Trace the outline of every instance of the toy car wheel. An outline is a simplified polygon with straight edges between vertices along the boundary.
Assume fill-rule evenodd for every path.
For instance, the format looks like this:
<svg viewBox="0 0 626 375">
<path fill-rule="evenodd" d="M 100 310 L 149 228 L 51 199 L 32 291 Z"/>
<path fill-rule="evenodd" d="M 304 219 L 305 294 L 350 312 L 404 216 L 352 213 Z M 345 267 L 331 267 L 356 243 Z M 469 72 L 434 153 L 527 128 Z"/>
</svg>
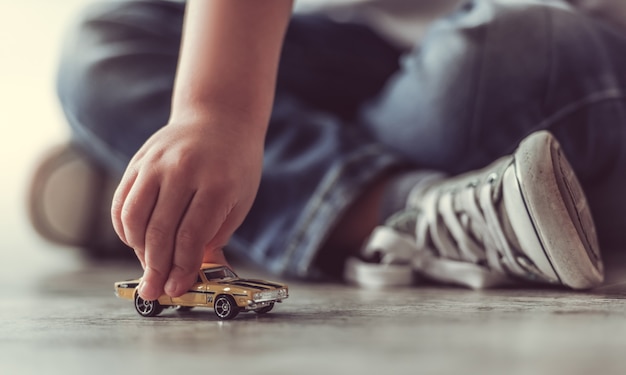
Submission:
<svg viewBox="0 0 626 375">
<path fill-rule="evenodd" d="M 135 296 L 135 306 L 136 310 L 141 316 L 146 317 L 152 317 L 156 316 L 162 312 L 163 308 L 158 301 L 159 300 L 149 301 L 145 300 L 139 296 L 138 292 Z"/>
<path fill-rule="evenodd" d="M 267 306 L 263 307 L 253 311 L 258 314 L 264 314 L 269 312 L 273 309 L 274 305 L 274 303 L 271 303 Z"/>
<path fill-rule="evenodd" d="M 227 295 L 221 295 L 214 301 L 214 309 L 215 313 L 219 319 L 224 320 L 229 320 L 235 318 L 239 312 L 239 308 L 232 297 Z"/>
</svg>

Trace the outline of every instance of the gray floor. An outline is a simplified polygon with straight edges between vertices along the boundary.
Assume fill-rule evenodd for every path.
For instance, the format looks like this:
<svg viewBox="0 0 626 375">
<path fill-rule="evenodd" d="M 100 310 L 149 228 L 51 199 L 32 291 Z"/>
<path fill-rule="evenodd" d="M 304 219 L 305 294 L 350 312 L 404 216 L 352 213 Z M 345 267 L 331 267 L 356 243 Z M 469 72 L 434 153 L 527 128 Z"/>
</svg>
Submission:
<svg viewBox="0 0 626 375">
<path fill-rule="evenodd" d="M 137 315 L 130 302 L 116 299 L 112 291 L 112 282 L 138 276 L 138 268 L 128 264 L 95 264 L 75 261 L 69 267 L 67 262 L 26 274 L 28 282 L 5 281 L 2 302 L 0 334 L 0 374 L 115 374 L 119 373 L 164 374 L 180 371 L 191 371 L 264 374 L 360 373 L 365 374 L 456 374 L 460 373 L 517 374 L 623 374 L 626 370 L 624 351 L 626 328 L 626 285 L 615 272 L 606 286 L 590 293 L 575 293 L 551 290 L 504 290 L 476 292 L 452 288 L 420 287 L 392 291 L 359 289 L 343 285 L 291 283 L 291 297 L 267 315 L 242 314 L 233 321 L 221 322 L 208 310 L 198 309 L 183 313 L 167 309 L 160 317 L 148 319 Z M 243 268 L 245 276 L 265 276 L 252 269 Z"/>
</svg>

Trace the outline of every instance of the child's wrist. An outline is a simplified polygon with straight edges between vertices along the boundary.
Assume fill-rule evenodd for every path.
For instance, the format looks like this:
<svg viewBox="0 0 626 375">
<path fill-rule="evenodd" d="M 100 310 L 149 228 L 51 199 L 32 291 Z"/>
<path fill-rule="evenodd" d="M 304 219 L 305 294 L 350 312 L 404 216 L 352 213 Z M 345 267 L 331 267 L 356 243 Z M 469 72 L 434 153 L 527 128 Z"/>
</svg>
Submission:
<svg viewBox="0 0 626 375">
<path fill-rule="evenodd" d="M 252 107 L 247 107 L 241 104 L 206 102 L 197 102 L 192 104 L 190 103 L 172 110 L 170 118 L 168 122 L 168 126 L 181 126 L 192 125 L 219 132 L 226 130 L 230 132 L 240 133 L 252 138 L 264 139 L 265 133 L 267 129 L 269 112 L 264 110 Z"/>
</svg>

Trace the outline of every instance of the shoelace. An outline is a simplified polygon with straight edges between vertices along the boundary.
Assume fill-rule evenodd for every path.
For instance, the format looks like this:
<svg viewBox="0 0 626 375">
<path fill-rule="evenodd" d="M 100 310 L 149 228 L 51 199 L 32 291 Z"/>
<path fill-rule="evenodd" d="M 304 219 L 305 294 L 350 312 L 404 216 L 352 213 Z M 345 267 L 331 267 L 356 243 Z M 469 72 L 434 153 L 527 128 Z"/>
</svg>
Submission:
<svg viewBox="0 0 626 375">
<path fill-rule="evenodd" d="M 391 226 L 396 228 L 379 227 L 363 250 L 364 255 L 374 255 L 379 252 L 381 264 L 403 264 L 410 263 L 415 270 L 434 279 L 466 285 L 475 288 L 481 288 L 506 283 L 509 275 L 514 275 L 522 278 L 549 281 L 527 257 L 512 248 L 499 219 L 496 205 L 502 195 L 502 176 L 492 172 L 485 181 L 470 183 L 460 186 L 439 187 L 412 198 L 408 201 L 419 201 L 419 205 L 409 203 L 409 209 L 399 214 Z"/>
</svg>

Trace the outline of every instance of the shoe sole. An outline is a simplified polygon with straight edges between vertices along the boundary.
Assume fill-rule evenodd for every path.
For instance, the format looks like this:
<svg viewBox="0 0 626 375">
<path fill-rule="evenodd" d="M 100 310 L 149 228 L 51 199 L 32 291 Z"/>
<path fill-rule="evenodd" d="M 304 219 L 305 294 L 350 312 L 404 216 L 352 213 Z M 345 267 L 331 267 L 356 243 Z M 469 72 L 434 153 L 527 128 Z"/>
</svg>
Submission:
<svg viewBox="0 0 626 375">
<path fill-rule="evenodd" d="M 562 284 L 575 289 L 590 289 L 602 283 L 604 272 L 594 222 L 582 188 L 562 150 L 557 140 L 548 131 L 541 131 L 532 134 L 523 141 L 515 154 L 515 168 L 520 191 L 536 234 L 546 256 L 554 271 Z"/>
<path fill-rule="evenodd" d="M 28 195 L 28 215 L 32 226 L 39 235 L 49 241 L 60 245 L 87 248 L 95 255 L 119 242 L 102 207 L 98 207 L 111 188 L 103 171 L 89 162 L 86 156 L 71 143 L 67 143 L 52 148 L 45 154 L 33 175 Z"/>
</svg>

